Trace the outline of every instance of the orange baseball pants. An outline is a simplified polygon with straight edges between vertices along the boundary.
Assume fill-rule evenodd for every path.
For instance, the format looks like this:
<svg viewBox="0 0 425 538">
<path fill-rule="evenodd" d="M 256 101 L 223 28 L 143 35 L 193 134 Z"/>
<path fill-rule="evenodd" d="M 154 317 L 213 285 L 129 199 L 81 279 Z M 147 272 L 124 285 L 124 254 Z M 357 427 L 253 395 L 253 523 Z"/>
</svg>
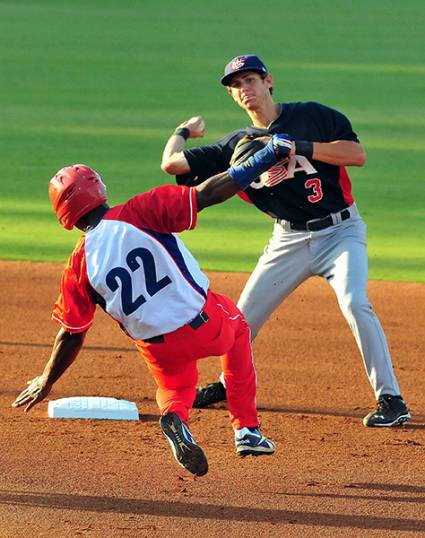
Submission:
<svg viewBox="0 0 425 538">
<path fill-rule="evenodd" d="M 155 379 L 157 386 L 157 402 L 162 415 L 174 411 L 186 424 L 195 397 L 198 378 L 197 359 L 213 356 L 220 356 L 226 385 L 227 402 L 232 426 L 237 429 L 244 427 L 257 427 L 259 423 L 256 408 L 256 374 L 253 362 L 249 327 L 243 315 L 228 297 L 209 291 L 203 310 L 208 315 L 209 321 L 195 330 L 188 324 L 170 333 L 164 335 L 164 343 L 152 343 L 141 340 L 135 342 Z"/>
</svg>

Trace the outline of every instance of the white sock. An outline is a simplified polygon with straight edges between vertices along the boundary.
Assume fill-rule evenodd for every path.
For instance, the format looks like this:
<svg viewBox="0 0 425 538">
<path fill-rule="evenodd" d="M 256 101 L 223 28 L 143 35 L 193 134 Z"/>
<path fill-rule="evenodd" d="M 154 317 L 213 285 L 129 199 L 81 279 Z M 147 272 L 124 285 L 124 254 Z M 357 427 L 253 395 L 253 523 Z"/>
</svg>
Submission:
<svg viewBox="0 0 425 538">
<path fill-rule="evenodd" d="M 246 427 L 244 427 L 240 429 L 235 429 L 235 439 L 239 439 L 243 438 L 246 434 L 253 433 Z"/>
</svg>

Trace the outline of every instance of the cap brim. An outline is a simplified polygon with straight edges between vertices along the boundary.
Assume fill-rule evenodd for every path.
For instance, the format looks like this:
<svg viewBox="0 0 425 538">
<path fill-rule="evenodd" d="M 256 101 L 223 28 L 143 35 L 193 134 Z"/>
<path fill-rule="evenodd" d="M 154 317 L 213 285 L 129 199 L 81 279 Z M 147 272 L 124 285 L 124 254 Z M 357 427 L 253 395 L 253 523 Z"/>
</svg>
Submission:
<svg viewBox="0 0 425 538">
<path fill-rule="evenodd" d="M 227 86 L 228 86 L 232 78 L 237 75 L 241 73 L 241 72 L 250 71 L 256 72 L 262 74 L 266 76 L 268 72 L 261 69 L 257 69 L 252 67 L 242 67 L 242 68 L 230 74 L 223 76 L 220 81 L 222 85 Z"/>
</svg>

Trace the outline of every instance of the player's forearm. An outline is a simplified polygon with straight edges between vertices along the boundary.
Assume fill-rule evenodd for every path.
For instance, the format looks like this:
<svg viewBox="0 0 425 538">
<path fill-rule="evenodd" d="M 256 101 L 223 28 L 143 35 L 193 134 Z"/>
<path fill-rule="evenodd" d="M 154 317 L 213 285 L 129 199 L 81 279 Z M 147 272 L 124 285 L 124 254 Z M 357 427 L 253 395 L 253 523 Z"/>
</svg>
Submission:
<svg viewBox="0 0 425 538">
<path fill-rule="evenodd" d="M 177 175 L 185 174 L 190 172 L 190 166 L 183 152 L 188 138 L 199 138 L 204 136 L 205 132 L 205 122 L 201 116 L 193 116 L 179 125 L 169 139 L 164 149 L 161 164 L 161 169 L 168 174 Z"/>
<path fill-rule="evenodd" d="M 235 195 L 240 189 L 239 187 L 229 175 L 228 172 L 224 172 L 210 178 L 201 184 L 195 187 L 197 200 L 197 206 L 199 211 L 206 207 L 220 203 L 221 203 Z"/>
<path fill-rule="evenodd" d="M 45 367 L 42 376 L 49 384 L 54 384 L 74 361 L 81 349 L 85 338 L 86 332 L 73 334 L 68 332 L 61 328 L 57 334 L 53 346 L 52 352 L 50 358 Z"/>
<path fill-rule="evenodd" d="M 365 151 L 359 143 L 353 141 L 341 140 L 331 142 L 329 143 L 325 143 L 313 142 L 313 159 L 333 165 L 346 166 L 364 166 L 366 159 Z"/>
<path fill-rule="evenodd" d="M 176 175 L 186 173 L 190 171 L 189 165 L 183 153 L 186 143 L 186 141 L 184 137 L 174 133 L 169 139 L 164 149 L 161 164 L 161 168 L 165 173 Z"/>
</svg>

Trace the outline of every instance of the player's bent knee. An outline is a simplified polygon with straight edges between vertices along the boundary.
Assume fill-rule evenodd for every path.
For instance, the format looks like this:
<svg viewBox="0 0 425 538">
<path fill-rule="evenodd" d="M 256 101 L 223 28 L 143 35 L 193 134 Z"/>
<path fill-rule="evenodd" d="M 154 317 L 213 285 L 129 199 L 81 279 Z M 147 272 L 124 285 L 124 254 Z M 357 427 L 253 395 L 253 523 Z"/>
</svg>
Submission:
<svg viewBox="0 0 425 538">
<path fill-rule="evenodd" d="M 344 300 L 339 303 L 342 312 L 345 318 L 349 320 L 353 318 L 355 319 L 362 316 L 366 313 L 369 313 L 372 309 L 371 305 L 366 298 L 357 297 L 353 295 L 349 295 L 344 298 Z"/>
</svg>

